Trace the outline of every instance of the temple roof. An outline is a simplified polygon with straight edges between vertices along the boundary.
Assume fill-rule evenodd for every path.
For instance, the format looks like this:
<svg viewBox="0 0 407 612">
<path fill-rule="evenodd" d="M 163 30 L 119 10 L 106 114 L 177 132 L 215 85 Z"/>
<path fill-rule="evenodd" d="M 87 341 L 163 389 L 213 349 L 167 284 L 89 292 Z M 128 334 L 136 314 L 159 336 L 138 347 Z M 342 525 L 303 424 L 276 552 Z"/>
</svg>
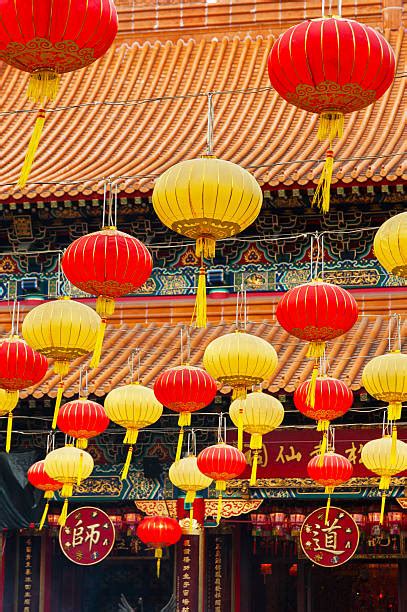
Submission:
<svg viewBox="0 0 407 612">
<path fill-rule="evenodd" d="M 207 119 L 207 92 L 214 92 L 215 134 L 215 154 L 238 163 L 252 171 L 262 186 L 273 189 L 314 188 L 319 178 L 326 147 L 317 140 L 317 116 L 295 109 L 271 90 L 266 68 L 266 61 L 276 34 L 305 16 L 314 16 L 318 3 L 289 2 L 277 3 L 257 1 L 255 11 L 253 2 L 183 3 L 182 8 L 178 2 L 159 5 L 149 0 L 137 5 L 129 0 L 121 0 L 118 4 L 121 20 L 121 30 L 115 47 L 103 58 L 86 69 L 64 76 L 55 106 L 61 110 L 48 114 L 43 137 L 25 193 L 17 192 L 15 186 L 36 115 L 19 111 L 32 108 L 25 98 L 27 75 L 1 63 L 0 70 L 2 153 L 0 196 L 5 202 L 12 200 L 86 198 L 103 191 L 102 182 L 107 177 L 118 180 L 120 192 L 133 195 L 151 192 L 156 177 L 175 162 L 202 154 L 205 150 Z M 407 178 L 402 153 L 405 147 L 405 129 L 403 99 L 406 78 L 398 76 L 390 90 L 377 102 L 365 110 L 347 117 L 344 137 L 335 148 L 336 161 L 333 176 L 333 186 L 400 183 Z M 381 2 L 344 2 L 344 14 L 378 27 L 382 27 Z M 399 75 L 403 72 L 407 54 L 407 38 L 402 28 L 389 28 L 383 31 L 397 54 Z"/>
</svg>

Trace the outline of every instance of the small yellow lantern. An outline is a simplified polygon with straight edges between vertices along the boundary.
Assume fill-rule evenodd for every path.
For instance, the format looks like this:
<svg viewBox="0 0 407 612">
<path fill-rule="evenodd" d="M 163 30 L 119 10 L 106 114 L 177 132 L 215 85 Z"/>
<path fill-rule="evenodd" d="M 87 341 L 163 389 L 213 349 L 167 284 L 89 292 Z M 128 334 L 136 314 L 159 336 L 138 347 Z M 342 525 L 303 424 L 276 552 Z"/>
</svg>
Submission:
<svg viewBox="0 0 407 612">
<path fill-rule="evenodd" d="M 196 492 L 208 488 L 213 481 L 213 479 L 203 474 L 199 469 L 197 465 L 197 458 L 193 455 L 189 455 L 172 464 L 169 470 L 169 478 L 173 485 L 186 492 L 185 503 L 191 504 L 190 511 L 190 527 L 192 527 L 193 517 L 193 504 L 196 496 Z"/>
<path fill-rule="evenodd" d="M 381 477 L 379 487 L 382 492 L 382 499 L 380 519 L 380 524 L 383 523 L 386 493 L 390 486 L 391 477 L 407 469 L 407 444 L 400 440 L 393 441 L 391 436 L 385 435 L 384 437 L 367 442 L 362 448 L 361 459 L 366 468 L 377 474 Z"/>
<path fill-rule="evenodd" d="M 375 398 L 389 403 L 388 410 L 388 414 L 389 420 L 397 420 L 401 418 L 402 402 L 407 401 L 407 354 L 404 354 L 399 351 L 396 351 L 375 357 L 367 363 L 362 374 L 362 384 L 368 393 Z"/>
<path fill-rule="evenodd" d="M 112 390 L 105 398 L 104 406 L 107 416 L 114 422 L 126 429 L 126 434 L 124 440 L 124 444 L 130 444 L 129 449 L 121 477 L 122 480 L 126 479 L 128 474 L 133 452 L 133 446 L 137 440 L 139 430 L 153 424 L 161 417 L 163 410 L 163 406 L 155 397 L 153 390 L 135 382 Z"/>
<path fill-rule="evenodd" d="M 379 228 L 374 239 L 374 252 L 380 264 L 390 273 L 397 276 L 407 277 L 407 212 L 403 212 L 390 218 Z"/>
<path fill-rule="evenodd" d="M 253 451 L 252 471 L 251 473 L 250 486 L 255 486 L 257 477 L 258 454 L 262 447 L 262 436 L 272 431 L 281 425 L 284 417 L 284 408 L 280 401 L 275 398 L 260 391 L 256 391 L 247 395 L 246 399 L 239 398 L 233 401 L 229 409 L 229 414 L 233 423 L 237 426 L 242 420 L 243 431 L 251 434 L 250 447 Z"/>
<path fill-rule="evenodd" d="M 7 425 L 6 442 L 6 452 L 9 452 L 11 447 L 12 422 L 13 422 L 12 412 L 18 403 L 19 397 L 19 391 L 11 391 L 0 388 L 0 416 L 8 415 Z"/>
<path fill-rule="evenodd" d="M 78 485 L 92 474 L 94 463 L 92 456 L 87 452 L 77 448 L 72 445 L 67 445 L 50 452 L 46 457 L 44 461 L 44 468 L 47 475 L 54 480 L 62 484 L 61 496 L 64 498 L 64 502 L 61 514 L 59 520 L 59 525 L 65 525 L 68 509 L 68 498 L 72 497 L 74 485 Z"/>
<path fill-rule="evenodd" d="M 216 338 L 207 346 L 203 357 L 203 363 L 206 370 L 223 385 L 231 386 L 233 390 L 232 399 L 245 398 L 247 389 L 269 379 L 274 372 L 278 364 L 277 354 L 272 345 L 262 338 L 245 332 L 236 331 Z M 243 422 L 239 417 L 238 428 L 238 447 L 241 451 L 243 444 Z"/>
</svg>

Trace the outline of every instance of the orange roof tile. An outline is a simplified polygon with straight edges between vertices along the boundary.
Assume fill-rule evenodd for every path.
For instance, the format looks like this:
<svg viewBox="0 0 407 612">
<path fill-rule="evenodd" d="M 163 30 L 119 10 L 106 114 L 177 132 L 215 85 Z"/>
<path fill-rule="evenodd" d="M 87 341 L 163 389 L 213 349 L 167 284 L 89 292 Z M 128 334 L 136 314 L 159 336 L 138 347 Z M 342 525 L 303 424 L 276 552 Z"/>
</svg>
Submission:
<svg viewBox="0 0 407 612">
<path fill-rule="evenodd" d="M 180 326 L 190 322 L 193 306 L 193 297 L 175 299 L 131 298 L 120 303 L 107 331 L 101 363 L 98 369 L 89 371 L 89 382 L 90 392 L 102 397 L 113 388 L 127 382 L 129 373 L 128 360 L 133 350 L 139 347 L 141 351 L 141 374 L 144 384 L 151 386 L 158 374 L 164 369 L 180 362 Z M 353 291 L 358 302 L 361 316 L 352 331 L 328 345 L 328 354 L 331 375 L 342 379 L 355 390 L 359 389 L 362 369 L 367 361 L 374 356 L 386 352 L 388 345 L 389 314 L 396 311 L 404 316 L 407 311 L 407 296 L 405 290 Z M 275 310 L 279 294 L 251 294 L 248 301 L 248 331 L 261 336 L 273 344 L 278 353 L 279 365 L 274 376 L 265 386 L 272 392 L 282 390 L 293 392 L 298 384 L 311 374 L 312 362 L 305 357 L 306 345 L 287 334 L 275 321 Z M 235 310 L 235 299 L 231 297 L 223 300 L 208 299 L 209 326 L 205 329 L 194 329 L 191 338 L 191 364 L 200 365 L 206 345 L 217 336 L 234 330 Z M 38 398 L 44 395 L 56 396 L 58 379 L 50 368 L 42 384 L 35 388 L 21 393 L 22 398 L 31 393 Z M 66 378 L 65 398 L 72 398 L 78 391 L 79 370 L 88 360 L 79 358 Z M 0 309 L 0 330 L 4 336 L 10 328 L 9 312 L 3 305 Z M 403 320 L 402 331 L 404 350 L 407 350 L 407 319 Z M 23 314 L 35 304 L 22 303 Z M 225 387 L 222 392 L 230 391 Z"/>
<path fill-rule="evenodd" d="M 198 92 L 241 90 L 270 86 L 265 65 L 273 42 L 273 35 L 260 36 L 235 36 L 209 40 L 196 39 L 119 44 L 103 58 L 85 70 L 64 76 L 56 105 L 91 104 L 84 107 L 50 113 L 30 179 L 31 182 L 55 182 L 54 186 L 29 184 L 23 194 L 8 184 L 17 182 L 35 116 L 22 113 L 0 116 L 3 146 L 0 185 L 0 198 L 6 201 L 39 198 L 85 198 L 102 191 L 102 177 L 128 177 L 118 182 L 123 195 L 150 192 L 156 176 L 175 162 L 201 154 L 205 150 L 207 97 L 187 97 Z M 215 154 L 250 168 L 261 184 L 273 188 L 316 187 L 323 163 L 313 161 L 289 163 L 298 160 L 324 158 L 325 146 L 316 139 L 317 116 L 298 110 L 269 90 L 258 93 L 223 94 L 214 96 L 215 116 Z M 376 104 L 347 118 L 344 138 L 335 148 L 336 158 L 383 156 L 374 160 L 335 162 L 333 185 L 400 182 L 407 178 L 402 156 L 393 156 L 405 148 L 405 130 L 403 97 L 406 78 L 397 78 L 393 86 Z M 25 98 L 27 76 L 12 68 L 0 65 L 0 102 L 2 113 L 30 107 Z M 407 53 L 407 37 L 402 28 L 384 32 L 398 55 L 398 73 L 403 71 Z M 139 101 L 160 96 L 187 96 L 182 98 L 131 105 L 91 105 L 96 101 Z M 369 7 L 369 1 L 357 5 Z M 74 181 L 81 184 L 60 184 Z"/>
</svg>

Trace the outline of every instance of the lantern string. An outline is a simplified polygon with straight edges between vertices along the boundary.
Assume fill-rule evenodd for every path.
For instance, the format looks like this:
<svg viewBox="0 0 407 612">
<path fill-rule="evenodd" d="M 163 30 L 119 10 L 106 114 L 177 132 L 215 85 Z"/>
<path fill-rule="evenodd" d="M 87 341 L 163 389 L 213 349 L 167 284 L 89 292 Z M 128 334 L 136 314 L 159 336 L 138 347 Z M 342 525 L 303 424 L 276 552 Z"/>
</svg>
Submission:
<svg viewBox="0 0 407 612">
<path fill-rule="evenodd" d="M 128 364 L 130 376 L 131 383 L 133 383 L 135 374 L 134 361 L 135 357 L 137 357 L 137 368 L 136 372 L 137 376 L 136 382 L 139 383 L 140 381 L 141 359 L 141 351 L 140 347 L 136 347 L 136 348 L 132 350 L 130 355 L 128 359 Z"/>
<path fill-rule="evenodd" d="M 212 97 L 213 95 L 210 91 L 207 95 L 208 109 L 208 115 L 207 138 L 207 156 L 213 156 L 214 134 L 214 112 L 213 101 Z"/>
<path fill-rule="evenodd" d="M 183 358 L 184 352 L 183 339 L 184 327 L 185 326 L 181 325 L 180 330 L 180 365 L 183 366 L 184 364 L 184 356 Z"/>
<path fill-rule="evenodd" d="M 88 397 L 89 393 L 88 384 L 88 372 L 87 368 L 83 367 L 81 367 L 79 373 L 79 390 L 78 388 L 79 397 Z"/>
</svg>

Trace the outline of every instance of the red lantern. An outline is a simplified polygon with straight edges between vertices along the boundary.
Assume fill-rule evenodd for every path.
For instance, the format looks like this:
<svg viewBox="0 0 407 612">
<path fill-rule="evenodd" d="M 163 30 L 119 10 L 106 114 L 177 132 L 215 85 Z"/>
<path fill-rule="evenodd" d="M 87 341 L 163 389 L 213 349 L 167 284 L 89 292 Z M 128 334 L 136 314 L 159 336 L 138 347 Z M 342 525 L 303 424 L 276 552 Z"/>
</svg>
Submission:
<svg viewBox="0 0 407 612">
<path fill-rule="evenodd" d="M 46 503 L 42 517 L 38 528 L 41 530 L 45 522 L 48 513 L 49 505 L 49 501 L 54 497 L 54 492 L 62 488 L 63 484 L 49 477 L 45 471 L 44 466 L 44 461 L 38 461 L 30 467 L 27 473 L 28 480 L 30 484 L 40 490 L 44 491 L 44 498 L 46 499 Z"/>
<path fill-rule="evenodd" d="M 365 108 L 380 98 L 393 82 L 396 62 L 393 50 L 384 37 L 375 29 L 352 20 L 339 17 L 324 18 L 305 21 L 292 27 L 282 34 L 273 46 L 268 61 L 268 70 L 271 83 L 274 88 L 285 100 L 301 109 L 320 114 L 318 138 L 329 142 L 327 159 L 313 203 L 317 203 L 325 212 L 329 207 L 329 191 L 333 168 L 333 157 L 332 144 L 335 137 L 341 138 L 343 134 L 344 115 Z"/>
<path fill-rule="evenodd" d="M 86 449 L 89 439 L 98 435 L 104 431 L 109 424 L 109 419 L 106 414 L 104 407 L 98 403 L 91 401 L 86 398 L 81 398 L 67 403 L 63 405 L 58 414 L 57 424 L 60 430 L 66 434 L 77 439 L 76 444 L 77 448 Z"/>
<path fill-rule="evenodd" d="M 113 226 L 82 236 L 69 245 L 63 256 L 61 263 L 65 275 L 71 283 L 82 291 L 97 296 L 96 310 L 102 318 L 102 324 L 101 331 L 98 337 L 91 366 L 96 367 L 99 362 L 107 316 L 113 315 L 116 299 L 134 291 L 142 285 L 149 277 L 152 271 L 152 257 L 145 245 L 136 238 L 118 230 Z"/>
<path fill-rule="evenodd" d="M 180 540 L 182 533 L 180 525 L 176 519 L 169 517 L 156 516 L 144 518 L 138 525 L 136 534 L 142 542 L 155 548 L 155 557 L 157 560 L 157 578 L 160 574 L 160 564 L 162 556 L 162 548 L 175 544 Z"/>
<path fill-rule="evenodd" d="M 294 403 L 297 409 L 303 414 L 308 417 L 318 421 L 317 431 L 327 431 L 331 421 L 342 416 L 351 408 L 353 401 L 353 394 L 350 388 L 342 381 L 331 377 L 322 376 L 316 378 L 315 385 L 314 403 L 309 398 L 309 391 L 312 381 L 308 380 L 300 384 L 294 393 Z"/>
<path fill-rule="evenodd" d="M 30 81 L 27 94 L 29 98 L 44 107 L 47 100 L 55 100 L 58 90 L 60 74 L 83 68 L 104 55 L 114 41 L 118 27 L 117 14 L 113 0 L 57 0 L 31 0 L 27 3 L 14 0 L 1 0 L 0 40 L 0 59 L 17 69 L 30 73 Z M 45 120 L 45 110 L 40 108 L 36 123 L 19 181 L 19 186 L 24 188 L 36 152 Z"/>
<path fill-rule="evenodd" d="M 177 446 L 176 461 L 181 458 L 181 454 L 183 438 L 183 427 L 191 424 L 191 413 L 199 410 L 209 405 L 214 400 L 217 390 L 217 386 L 215 380 L 206 371 L 201 368 L 188 365 L 182 365 L 165 370 L 159 376 L 154 383 L 154 393 L 159 402 L 168 408 L 180 414 L 178 424 L 181 428 Z"/>
<path fill-rule="evenodd" d="M 236 478 L 241 475 L 246 466 L 246 459 L 244 454 L 236 448 L 221 442 L 204 449 L 199 454 L 197 458 L 197 464 L 198 468 L 202 473 L 216 481 L 216 490 L 219 491 L 217 518 L 217 523 L 219 523 L 221 518 L 222 502 L 222 492 L 226 490 L 226 481 Z"/>
<path fill-rule="evenodd" d="M 330 451 L 322 456 L 317 455 L 310 460 L 307 466 L 308 475 L 317 483 L 325 487 L 325 492 L 328 496 L 325 520 L 325 524 L 328 521 L 330 505 L 330 497 L 333 492 L 335 487 L 343 484 L 349 480 L 352 476 L 353 471 L 353 467 L 350 461 L 345 457 L 334 452 Z"/>
</svg>

